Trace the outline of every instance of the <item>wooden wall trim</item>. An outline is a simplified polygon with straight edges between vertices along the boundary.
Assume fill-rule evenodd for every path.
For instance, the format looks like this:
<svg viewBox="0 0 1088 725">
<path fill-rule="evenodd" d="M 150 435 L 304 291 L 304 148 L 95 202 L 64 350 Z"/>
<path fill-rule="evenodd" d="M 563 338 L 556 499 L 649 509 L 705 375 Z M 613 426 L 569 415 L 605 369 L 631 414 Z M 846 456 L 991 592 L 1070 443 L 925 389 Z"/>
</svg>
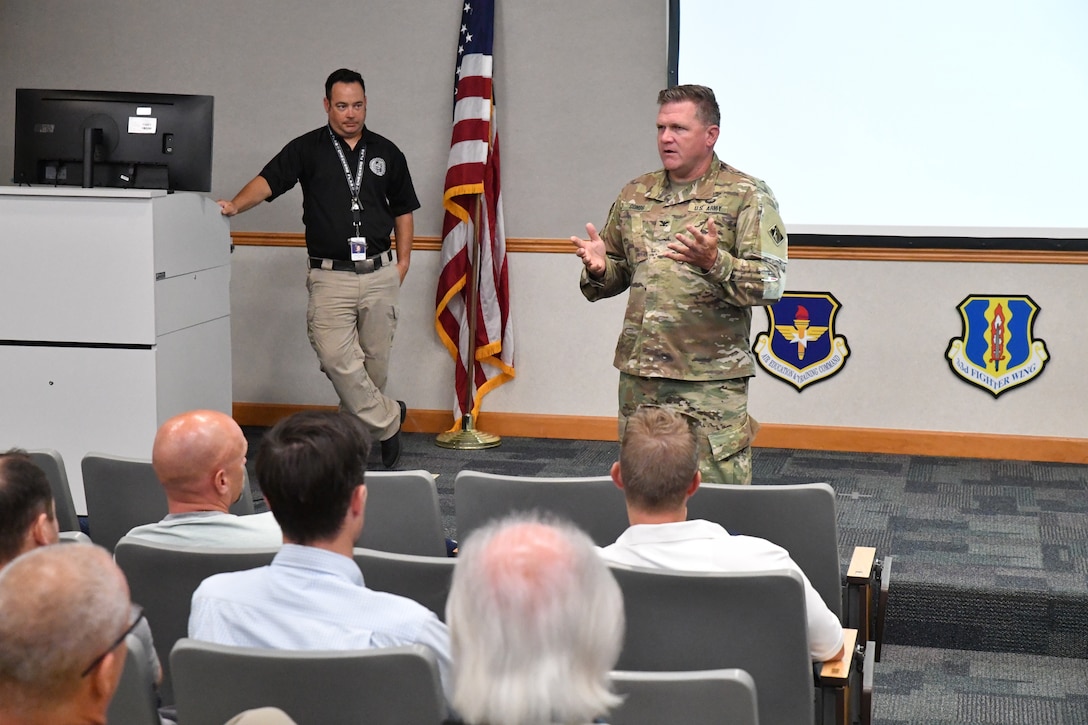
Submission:
<svg viewBox="0 0 1088 725">
<path fill-rule="evenodd" d="M 790 259 L 813 259 L 859 261 L 950 262 L 1003 263 L 1088 264 L 1088 252 L 1067 251 L 906 249 L 791 246 L 789 252 Z M 232 232 L 233 243 L 238 246 L 288 247 L 305 247 L 304 235 L 300 233 L 268 232 Z M 568 239 L 520 238 L 507 238 L 507 250 L 511 253 L 573 253 L 574 249 Z M 442 248 L 440 238 L 431 236 L 416 236 L 412 248 L 427 251 L 438 251 Z"/>
<path fill-rule="evenodd" d="M 763 424 L 754 445 L 761 447 L 850 452 L 1073 463 L 1088 464 L 1088 438 L 1021 436 L 974 433 Z M 616 418 L 605 417 L 568 416 L 483 412 L 476 425 L 481 430 L 501 436 L 617 441 Z M 270 426 L 280 419 L 300 410 L 313 409 L 335 410 L 335 406 L 318 406 L 236 402 L 232 411 L 239 425 Z M 405 432 L 440 433 L 452 426 L 452 414 L 447 411 L 410 409 L 404 427 Z"/>
</svg>

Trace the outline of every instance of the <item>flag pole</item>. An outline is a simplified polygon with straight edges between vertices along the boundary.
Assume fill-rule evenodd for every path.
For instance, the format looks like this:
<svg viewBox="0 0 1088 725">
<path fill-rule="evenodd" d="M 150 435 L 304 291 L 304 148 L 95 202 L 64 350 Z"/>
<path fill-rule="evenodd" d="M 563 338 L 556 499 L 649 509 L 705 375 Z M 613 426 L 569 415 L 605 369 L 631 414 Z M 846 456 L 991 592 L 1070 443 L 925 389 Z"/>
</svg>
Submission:
<svg viewBox="0 0 1088 725">
<path fill-rule="evenodd" d="M 469 283 L 469 342 L 467 359 L 464 396 L 462 407 L 463 412 L 460 430 L 442 432 L 436 438 L 436 445 L 443 448 L 465 450 L 481 450 L 495 447 L 501 444 L 501 437 L 474 428 L 472 413 L 472 394 L 476 363 L 476 338 L 478 303 L 478 297 L 481 257 L 481 231 L 480 224 L 482 200 L 482 194 L 477 194 L 474 213 L 472 238 L 473 242 L 472 274 Z"/>
</svg>

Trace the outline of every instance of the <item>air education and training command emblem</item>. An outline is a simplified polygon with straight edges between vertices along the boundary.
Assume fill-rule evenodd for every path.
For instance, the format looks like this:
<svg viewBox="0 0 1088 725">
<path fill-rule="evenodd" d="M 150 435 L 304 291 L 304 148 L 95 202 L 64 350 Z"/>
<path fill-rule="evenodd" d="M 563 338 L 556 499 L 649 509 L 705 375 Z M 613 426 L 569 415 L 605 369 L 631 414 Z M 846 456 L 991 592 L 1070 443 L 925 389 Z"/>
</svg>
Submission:
<svg viewBox="0 0 1088 725">
<path fill-rule="evenodd" d="M 787 292 L 773 306 L 766 308 L 769 322 L 768 331 L 757 336 L 755 348 L 757 362 L 767 372 L 793 386 L 800 392 L 808 385 L 828 379 L 844 367 L 849 350 L 845 337 L 835 335 L 834 319 L 841 305 L 831 293 Z"/>
<path fill-rule="evenodd" d="M 1035 379 L 1042 371 L 1049 357 L 1044 341 L 1033 338 L 1033 327 L 1039 308 L 1029 296 L 969 295 L 957 306 L 963 321 L 962 338 L 951 338 L 946 354 L 952 371 L 967 382 L 987 390 L 996 398 L 1004 392 Z"/>
</svg>

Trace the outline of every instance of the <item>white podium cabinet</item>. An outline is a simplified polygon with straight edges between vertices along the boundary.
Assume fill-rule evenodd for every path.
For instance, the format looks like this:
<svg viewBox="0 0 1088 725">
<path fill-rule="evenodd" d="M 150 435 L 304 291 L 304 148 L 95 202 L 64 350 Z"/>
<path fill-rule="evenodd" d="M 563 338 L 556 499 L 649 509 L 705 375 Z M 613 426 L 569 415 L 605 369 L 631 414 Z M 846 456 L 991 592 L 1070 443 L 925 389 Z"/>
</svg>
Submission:
<svg viewBox="0 0 1088 725">
<path fill-rule="evenodd" d="M 155 431 L 167 418 L 189 409 L 208 408 L 231 414 L 230 227 L 214 201 L 196 194 L 148 190 L 0 187 L 0 448 L 56 448 L 63 456 L 77 512 L 86 514 L 80 463 L 84 454 L 93 451 L 149 459 Z"/>
</svg>

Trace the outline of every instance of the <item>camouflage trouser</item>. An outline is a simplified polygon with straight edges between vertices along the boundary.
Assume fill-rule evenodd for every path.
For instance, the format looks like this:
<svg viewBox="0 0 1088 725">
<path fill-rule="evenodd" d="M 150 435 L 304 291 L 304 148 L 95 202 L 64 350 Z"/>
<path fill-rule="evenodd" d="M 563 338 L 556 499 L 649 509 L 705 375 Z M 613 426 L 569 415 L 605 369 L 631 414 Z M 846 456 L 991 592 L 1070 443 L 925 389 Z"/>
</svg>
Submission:
<svg viewBox="0 0 1088 725">
<path fill-rule="evenodd" d="M 700 470 L 703 482 L 747 485 L 751 483 L 752 475 L 750 442 L 759 424 L 747 414 L 748 378 L 708 381 L 687 381 L 658 378 L 647 378 L 621 373 L 619 384 L 619 435 L 622 440 L 627 418 L 641 405 L 657 405 L 674 409 L 695 422 L 699 449 Z"/>
</svg>

